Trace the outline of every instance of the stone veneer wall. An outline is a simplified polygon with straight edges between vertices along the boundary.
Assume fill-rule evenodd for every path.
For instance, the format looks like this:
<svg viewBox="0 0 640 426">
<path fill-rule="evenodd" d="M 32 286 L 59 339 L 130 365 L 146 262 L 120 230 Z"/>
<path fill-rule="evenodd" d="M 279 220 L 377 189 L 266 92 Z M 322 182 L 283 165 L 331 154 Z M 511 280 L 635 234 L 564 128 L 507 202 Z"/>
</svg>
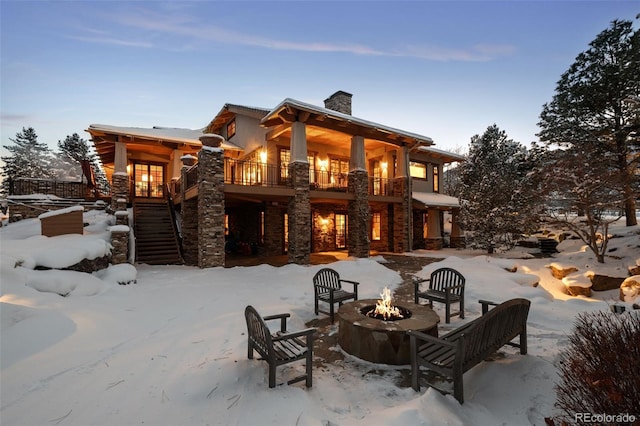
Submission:
<svg viewBox="0 0 640 426">
<path fill-rule="evenodd" d="M 325 204 L 320 205 L 314 205 L 314 208 L 312 212 L 313 224 L 313 251 L 315 252 L 336 250 L 335 209 L 335 205 Z"/>
<path fill-rule="evenodd" d="M 197 231 L 198 237 L 198 266 L 202 268 L 220 266 L 224 266 L 225 258 L 225 235 L 224 222 L 225 214 L 223 149 L 205 147 L 198 153 L 198 206 L 197 211 L 198 227 Z"/>
<path fill-rule="evenodd" d="M 284 213 L 283 208 L 276 204 L 268 202 L 265 205 L 265 220 L 264 251 L 265 255 L 270 256 L 283 254 L 284 250 L 283 244 L 284 242 Z"/>
<path fill-rule="evenodd" d="M 410 221 L 410 216 L 408 213 L 410 208 L 410 204 L 412 199 L 410 189 L 410 182 L 408 178 L 400 178 L 396 178 L 393 183 L 394 187 L 394 194 L 402 194 L 402 203 L 393 203 L 394 217 L 394 244 L 393 251 L 399 253 L 407 251 L 410 251 L 409 243 Z"/>
<path fill-rule="evenodd" d="M 73 205 L 82 205 L 86 211 L 91 210 L 105 210 L 108 204 L 97 204 L 93 203 L 89 204 L 83 203 L 61 204 L 36 202 L 38 203 L 12 204 L 14 203 L 9 204 L 9 210 L 10 222 L 13 222 L 30 218 L 36 218 L 43 213 L 60 209 L 67 208 Z M 20 202 L 20 200 L 15 200 L 15 202 Z"/>
<path fill-rule="evenodd" d="M 354 195 L 355 199 L 348 202 L 348 255 L 363 258 L 369 257 L 370 245 L 369 232 L 370 208 L 368 202 L 368 176 L 366 170 L 352 170 L 348 176 L 348 191 Z"/>
<path fill-rule="evenodd" d="M 303 264 L 310 264 L 310 236 L 311 230 L 309 188 L 309 164 L 301 162 L 292 162 L 289 166 L 289 175 L 293 178 L 294 196 L 290 199 L 288 207 L 289 236 L 288 253 L 288 259 L 290 263 Z"/>
<path fill-rule="evenodd" d="M 193 198 L 186 200 L 183 199 L 181 206 L 181 227 L 183 254 L 183 259 L 185 264 L 191 266 L 198 266 L 198 198 Z"/>
<path fill-rule="evenodd" d="M 118 210 L 116 205 L 117 199 L 122 199 L 129 200 L 129 178 L 127 174 L 123 173 L 114 173 L 112 176 L 111 188 L 112 204 L 112 208 L 115 212 Z"/>
</svg>

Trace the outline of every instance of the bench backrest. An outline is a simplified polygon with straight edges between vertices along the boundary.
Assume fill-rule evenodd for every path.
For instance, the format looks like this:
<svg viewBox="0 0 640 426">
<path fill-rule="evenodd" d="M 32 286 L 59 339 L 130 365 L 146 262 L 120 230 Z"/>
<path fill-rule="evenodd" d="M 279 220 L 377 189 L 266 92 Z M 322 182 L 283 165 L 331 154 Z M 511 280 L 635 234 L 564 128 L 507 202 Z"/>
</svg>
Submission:
<svg viewBox="0 0 640 426">
<path fill-rule="evenodd" d="M 429 288 L 432 290 L 444 291 L 445 287 L 456 285 L 461 285 L 461 287 L 453 290 L 452 293 L 458 295 L 462 295 L 464 291 L 465 278 L 461 273 L 451 268 L 441 268 L 431 272 Z"/>
<path fill-rule="evenodd" d="M 479 363 L 488 356 L 493 353 L 520 334 L 526 331 L 526 324 L 531 301 L 526 299 L 516 298 L 507 301 L 497 306 L 484 315 L 475 320 L 473 325 L 462 334 L 460 338 L 464 340 L 464 357 L 462 364 L 464 371 Z"/>
<path fill-rule="evenodd" d="M 330 268 L 323 268 L 318 271 L 313 278 L 314 286 L 319 285 L 336 289 L 341 289 L 340 277 L 337 271 Z M 323 290 L 323 292 L 327 290 Z"/>
<path fill-rule="evenodd" d="M 270 359 L 270 355 L 273 351 L 273 345 L 271 333 L 268 327 L 263 319 L 251 305 L 248 305 L 245 309 L 245 317 L 247 325 L 248 337 L 253 342 L 254 348 L 263 358 Z"/>
</svg>

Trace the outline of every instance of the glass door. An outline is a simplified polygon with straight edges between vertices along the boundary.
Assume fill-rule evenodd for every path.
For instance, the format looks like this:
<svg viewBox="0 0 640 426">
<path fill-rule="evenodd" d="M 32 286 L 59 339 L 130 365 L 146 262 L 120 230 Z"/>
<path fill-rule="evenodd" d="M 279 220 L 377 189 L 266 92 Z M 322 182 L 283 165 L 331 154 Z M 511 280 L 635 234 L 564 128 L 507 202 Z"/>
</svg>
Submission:
<svg viewBox="0 0 640 426">
<path fill-rule="evenodd" d="M 136 197 L 160 198 L 164 197 L 164 168 L 162 165 L 158 165 L 142 163 L 134 163 L 134 176 L 133 176 L 135 192 L 134 193 Z"/>
<path fill-rule="evenodd" d="M 342 249 L 346 248 L 347 244 L 347 214 L 335 214 L 336 246 L 337 249 Z"/>
</svg>

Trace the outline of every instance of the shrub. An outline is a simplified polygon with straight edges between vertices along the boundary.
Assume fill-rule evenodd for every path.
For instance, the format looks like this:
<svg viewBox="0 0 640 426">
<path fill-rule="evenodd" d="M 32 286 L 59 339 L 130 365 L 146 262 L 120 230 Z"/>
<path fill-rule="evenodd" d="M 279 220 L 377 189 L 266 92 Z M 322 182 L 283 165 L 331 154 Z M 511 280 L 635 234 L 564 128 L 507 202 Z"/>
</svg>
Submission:
<svg viewBox="0 0 640 426">
<path fill-rule="evenodd" d="M 581 424 L 581 419 L 576 413 L 588 413 L 592 415 L 600 415 L 604 414 L 614 416 L 625 414 L 634 415 L 636 421 L 640 422 L 640 315 L 633 311 L 618 315 L 608 312 L 594 312 L 582 313 L 577 316 L 573 334 L 569 336 L 569 347 L 560 357 L 559 373 L 561 378 L 560 383 L 556 386 L 557 396 L 556 406 L 564 412 L 560 419 L 563 424 Z M 610 424 L 616 424 L 615 420 Z"/>
</svg>

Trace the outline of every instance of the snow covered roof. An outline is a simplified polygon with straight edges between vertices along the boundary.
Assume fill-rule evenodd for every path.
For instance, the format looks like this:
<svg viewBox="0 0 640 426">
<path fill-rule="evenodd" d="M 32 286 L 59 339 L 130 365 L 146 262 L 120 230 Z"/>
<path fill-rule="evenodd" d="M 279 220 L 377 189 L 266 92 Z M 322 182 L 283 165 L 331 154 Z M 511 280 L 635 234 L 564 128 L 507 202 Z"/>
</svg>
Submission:
<svg viewBox="0 0 640 426">
<path fill-rule="evenodd" d="M 434 207 L 460 207 L 460 204 L 458 198 L 438 193 L 418 192 L 413 191 L 412 195 L 413 199 L 419 201 L 427 206 Z"/>
<path fill-rule="evenodd" d="M 417 152 L 423 152 L 442 159 L 446 162 L 451 162 L 462 161 L 466 160 L 466 157 L 462 155 L 442 150 L 436 148 L 432 146 L 421 146 L 417 148 Z"/>
<path fill-rule="evenodd" d="M 337 126 L 346 132 L 349 126 L 354 127 L 354 132 L 361 133 L 362 136 L 374 138 L 397 144 L 414 144 L 433 145 L 433 140 L 429 137 L 409 132 L 384 125 L 359 118 L 333 110 L 317 106 L 293 99 L 286 98 L 266 115 L 262 120 L 262 125 L 269 127 L 280 124 L 286 121 L 294 121 L 296 117 L 290 113 L 294 109 L 309 113 L 310 117 L 306 122 L 321 127 L 325 127 Z M 292 120 L 288 120 L 290 114 Z"/>
<path fill-rule="evenodd" d="M 205 129 L 208 132 L 216 132 L 220 130 L 222 126 L 237 114 L 240 114 L 259 119 L 262 119 L 270 110 L 265 108 L 246 106 L 228 103 L 226 103 L 211 121 Z"/>
<path fill-rule="evenodd" d="M 142 138 L 149 139 L 156 139 L 159 141 L 167 141 L 196 146 L 202 145 L 199 139 L 204 133 L 204 129 L 192 129 L 155 126 L 151 128 L 127 127 L 123 127 L 110 125 L 96 124 L 91 124 L 87 131 L 93 135 L 96 132 Z M 224 141 L 221 146 L 223 149 L 234 150 L 243 150 L 238 146 L 228 141 Z"/>
</svg>

